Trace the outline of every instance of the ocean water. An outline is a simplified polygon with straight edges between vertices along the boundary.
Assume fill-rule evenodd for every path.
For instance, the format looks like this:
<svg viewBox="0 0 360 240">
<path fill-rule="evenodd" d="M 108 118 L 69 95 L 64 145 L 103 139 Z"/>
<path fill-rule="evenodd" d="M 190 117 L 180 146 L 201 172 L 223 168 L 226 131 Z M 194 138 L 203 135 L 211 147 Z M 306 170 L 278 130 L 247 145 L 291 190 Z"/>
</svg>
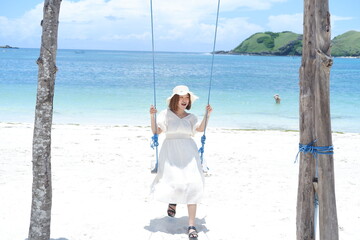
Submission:
<svg viewBox="0 0 360 240">
<path fill-rule="evenodd" d="M 54 123 L 140 125 L 149 125 L 149 106 L 154 103 L 152 69 L 152 52 L 142 52 L 79 50 L 59 50 L 57 57 L 58 74 L 56 79 L 54 105 Z M 298 130 L 299 110 L 299 70 L 301 57 L 249 56 L 215 55 L 210 102 L 214 110 L 208 126 L 241 129 L 281 129 Z M 0 122 L 33 122 L 36 97 L 37 77 L 38 69 L 36 63 L 40 49 L 0 49 Z M 159 52 L 155 54 L 156 96 L 156 105 L 159 110 L 166 108 L 166 98 L 170 95 L 174 86 L 182 84 L 188 85 L 193 92 L 200 97 L 191 110 L 201 118 L 207 102 L 211 62 L 211 55 L 204 53 L 181 53 Z M 360 132 L 360 59 L 335 58 L 331 73 L 331 105 L 332 131 Z M 275 104 L 273 94 L 280 94 L 282 104 Z"/>
</svg>

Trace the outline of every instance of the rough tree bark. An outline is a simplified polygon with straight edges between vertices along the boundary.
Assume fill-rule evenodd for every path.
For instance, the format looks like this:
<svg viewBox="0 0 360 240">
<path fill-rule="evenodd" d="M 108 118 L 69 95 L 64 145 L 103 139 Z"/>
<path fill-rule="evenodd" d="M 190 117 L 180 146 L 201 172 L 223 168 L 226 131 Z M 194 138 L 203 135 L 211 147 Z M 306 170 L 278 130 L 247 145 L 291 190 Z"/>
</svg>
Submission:
<svg viewBox="0 0 360 240">
<path fill-rule="evenodd" d="M 312 0 L 305 0 L 304 5 L 303 43 L 302 62 L 300 69 L 300 81 L 299 114 L 300 144 L 306 144 L 311 143 L 315 138 L 315 123 L 314 100 L 314 82 L 316 69 L 315 34 L 315 26 L 314 22 L 315 10 L 315 2 Z M 311 240 L 315 239 L 314 224 L 314 194 L 313 179 L 315 175 L 315 162 L 312 154 L 308 154 L 300 153 L 299 176 L 298 185 L 297 208 L 296 226 L 297 228 L 297 240 Z"/>
<path fill-rule="evenodd" d="M 38 82 L 33 139 L 33 174 L 32 197 L 31 216 L 28 240 L 50 240 L 50 231 L 52 196 L 51 169 L 51 133 L 53 110 L 53 101 L 55 80 L 57 68 L 56 63 L 58 25 L 58 23 L 61 0 L 45 0 L 44 5 L 44 12 L 43 19 L 41 23 L 42 27 L 42 34 L 40 56 L 37 61 L 39 69 L 38 74 Z"/>
<path fill-rule="evenodd" d="M 331 43 L 331 32 L 329 7 L 328 0 L 317 0 L 315 5 L 316 39 L 316 51 L 317 55 L 315 83 L 315 124 L 317 144 L 319 146 L 332 146 L 331 122 L 330 111 L 330 89 L 329 85 L 330 79 L 330 71 L 333 61 L 330 55 Z M 320 240 L 338 240 L 338 226 L 336 205 L 335 192 L 335 187 L 334 166 L 333 155 L 321 155 L 318 156 L 319 164 L 318 190 L 319 204 L 319 220 Z"/>
<path fill-rule="evenodd" d="M 330 68 L 332 65 L 332 60 L 330 56 L 330 45 L 331 41 L 330 26 L 330 18 L 328 0 L 304 0 L 304 24 L 302 64 L 300 68 L 300 143 L 304 144 L 308 144 L 317 139 L 316 146 L 332 146 L 329 91 Z M 338 240 L 338 228 L 335 197 L 333 156 L 318 154 L 318 183 L 314 184 L 319 198 L 320 240 Z M 313 155 L 309 153 L 305 154 L 301 152 L 300 156 L 299 179 L 297 206 L 297 240 L 310 240 L 315 239 L 314 224 L 314 198 L 315 190 L 313 184 L 313 179 L 315 176 L 315 161 Z"/>
</svg>

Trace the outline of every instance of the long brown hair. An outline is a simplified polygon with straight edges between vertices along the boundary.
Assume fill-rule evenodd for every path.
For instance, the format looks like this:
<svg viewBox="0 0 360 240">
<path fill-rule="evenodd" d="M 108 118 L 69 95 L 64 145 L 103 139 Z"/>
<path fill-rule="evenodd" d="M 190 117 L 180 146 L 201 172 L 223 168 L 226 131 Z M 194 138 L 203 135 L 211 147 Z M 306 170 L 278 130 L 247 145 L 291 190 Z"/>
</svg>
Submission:
<svg viewBox="0 0 360 240">
<path fill-rule="evenodd" d="M 178 94 L 175 94 L 171 99 L 169 103 L 169 107 L 171 111 L 176 112 L 178 109 L 179 98 L 180 98 Z M 186 108 L 188 110 L 192 109 L 191 108 L 191 97 L 189 93 L 187 94 L 189 97 L 189 103 Z"/>
</svg>

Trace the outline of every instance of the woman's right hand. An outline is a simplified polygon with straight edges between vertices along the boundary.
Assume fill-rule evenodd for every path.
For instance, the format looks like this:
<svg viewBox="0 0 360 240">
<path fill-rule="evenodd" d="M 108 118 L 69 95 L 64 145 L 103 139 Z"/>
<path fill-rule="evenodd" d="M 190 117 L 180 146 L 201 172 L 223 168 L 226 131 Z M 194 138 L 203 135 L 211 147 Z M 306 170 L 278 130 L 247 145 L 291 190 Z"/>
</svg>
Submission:
<svg viewBox="0 0 360 240">
<path fill-rule="evenodd" d="M 150 107 L 150 114 L 153 115 L 157 113 L 157 109 L 152 105 Z"/>
<path fill-rule="evenodd" d="M 157 109 L 152 105 L 150 107 L 150 113 L 151 123 L 151 127 L 153 134 L 159 134 L 163 131 L 161 129 L 156 126 L 156 119 L 155 114 L 157 113 Z"/>
</svg>

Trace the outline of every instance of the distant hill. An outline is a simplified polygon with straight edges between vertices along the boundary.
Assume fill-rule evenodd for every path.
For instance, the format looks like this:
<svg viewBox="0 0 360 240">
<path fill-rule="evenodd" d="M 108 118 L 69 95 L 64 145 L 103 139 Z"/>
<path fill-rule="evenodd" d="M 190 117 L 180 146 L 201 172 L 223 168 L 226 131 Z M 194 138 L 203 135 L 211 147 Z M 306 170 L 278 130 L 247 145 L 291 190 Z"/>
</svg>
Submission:
<svg viewBox="0 0 360 240">
<path fill-rule="evenodd" d="M 295 55 L 300 56 L 302 53 L 302 35 L 298 34 L 288 31 L 278 33 L 270 32 L 264 32 L 256 33 L 251 36 L 242 42 L 242 43 L 232 50 L 228 52 L 226 51 L 220 51 L 216 53 L 223 54 L 243 54 L 266 55 L 277 55 L 282 56 Z M 332 56 L 343 56 L 360 57 L 360 32 L 354 31 L 350 31 L 336 37 L 332 41 L 332 51 L 331 49 Z"/>
<path fill-rule="evenodd" d="M 287 31 L 279 33 L 270 32 L 256 33 L 251 36 L 230 52 L 244 54 L 252 54 L 267 55 L 265 54 L 274 55 L 301 55 L 302 43 L 302 35 Z"/>
<path fill-rule="evenodd" d="M 349 31 L 345 33 L 336 37 L 332 40 L 332 47 L 331 52 L 332 56 L 342 56 L 355 57 L 359 57 L 360 55 L 360 32 L 354 31 Z"/>
<path fill-rule="evenodd" d="M 18 49 L 18 47 L 14 47 L 7 45 L 3 46 L 0 46 L 0 48 L 7 48 L 14 49 Z"/>
</svg>

